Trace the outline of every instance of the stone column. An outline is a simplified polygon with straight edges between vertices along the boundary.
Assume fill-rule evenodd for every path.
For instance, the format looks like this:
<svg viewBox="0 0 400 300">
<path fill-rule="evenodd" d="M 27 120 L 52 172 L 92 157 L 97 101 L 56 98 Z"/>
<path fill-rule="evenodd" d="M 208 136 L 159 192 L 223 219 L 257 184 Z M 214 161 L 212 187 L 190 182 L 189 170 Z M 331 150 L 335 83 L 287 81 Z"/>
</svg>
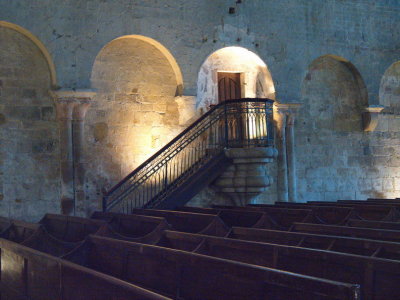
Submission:
<svg viewBox="0 0 400 300">
<path fill-rule="evenodd" d="M 296 168 L 295 157 L 295 148 L 294 125 L 295 115 L 301 104 L 296 103 L 284 104 L 277 103 L 275 105 L 277 114 L 278 140 L 279 150 L 280 156 L 278 156 L 278 181 L 279 201 L 283 201 L 296 202 L 297 198 Z"/>
<path fill-rule="evenodd" d="M 62 100 L 58 100 L 55 102 L 57 115 L 57 119 L 59 123 L 60 141 L 60 166 L 61 188 L 61 210 L 62 214 L 70 215 L 74 213 L 74 185 L 73 180 L 74 176 L 73 165 L 72 133 L 72 127 L 71 125 L 73 110 L 75 103 Z"/>
<path fill-rule="evenodd" d="M 84 122 L 83 121 L 91 100 L 95 93 L 91 91 L 81 90 L 60 90 L 56 91 L 51 91 L 56 106 L 59 123 L 60 133 L 60 146 L 61 158 L 60 162 L 61 188 L 61 210 L 63 214 L 72 215 L 76 215 L 76 199 L 83 199 L 81 191 L 83 191 L 84 174 L 82 166 L 82 157 L 84 140 L 83 131 Z"/>
<path fill-rule="evenodd" d="M 81 215 L 85 215 L 85 196 L 84 185 L 86 169 L 85 166 L 86 165 L 84 157 L 84 124 L 85 126 L 84 119 L 87 112 L 91 103 L 86 99 L 81 99 L 79 103 L 74 107 L 73 116 L 72 126 L 73 130 L 73 142 L 74 164 L 75 192 L 75 214 Z"/>
</svg>

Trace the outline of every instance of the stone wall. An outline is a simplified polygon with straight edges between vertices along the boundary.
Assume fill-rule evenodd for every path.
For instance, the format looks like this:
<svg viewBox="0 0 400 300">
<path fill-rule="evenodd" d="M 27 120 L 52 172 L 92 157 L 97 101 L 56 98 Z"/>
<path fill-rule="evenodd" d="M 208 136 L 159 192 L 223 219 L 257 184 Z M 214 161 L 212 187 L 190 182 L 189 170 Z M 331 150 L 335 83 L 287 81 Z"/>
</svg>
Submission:
<svg viewBox="0 0 400 300">
<path fill-rule="evenodd" d="M 368 106 L 364 88 L 360 75 L 350 63 L 340 58 L 326 56 L 316 60 L 311 64 L 303 82 L 302 95 L 302 101 L 303 105 L 298 117 L 298 121 L 296 125 L 299 192 L 299 199 L 303 201 L 312 200 L 363 199 L 370 197 L 398 197 L 400 187 L 396 184 L 400 170 L 398 162 L 400 153 L 397 149 L 400 141 L 400 127 L 396 126 L 398 122 L 398 116 L 386 114 L 380 115 L 380 124 L 375 132 L 364 132 L 362 128 L 361 115 L 364 107 Z M 390 104 L 394 96 L 386 86 L 386 94 L 381 94 L 381 104 Z M 390 82 L 396 82 L 395 78 L 383 79 L 383 86 Z M 393 74 L 390 69 L 386 74 Z M 385 107 L 390 111 L 390 105 Z"/>
<path fill-rule="evenodd" d="M 28 219 L 36 218 L 45 211 L 59 211 L 59 157 L 57 125 L 54 120 L 54 108 L 47 93 L 52 84 L 65 89 L 98 89 L 98 93 L 89 110 L 85 129 L 86 145 L 85 151 L 87 211 L 98 206 L 102 187 L 109 188 L 196 118 L 195 106 L 201 97 L 199 91 L 199 72 L 203 63 L 215 51 L 231 46 L 238 46 L 254 52 L 266 65 L 271 75 L 277 101 L 304 103 L 296 122 L 296 132 L 299 200 L 331 200 L 339 198 L 391 197 L 400 195 L 399 110 L 399 83 L 400 31 L 396 30 L 400 22 L 400 2 L 391 0 L 347 0 L 322 1 L 318 0 L 254 0 L 250 1 L 220 0 L 133 1 L 129 0 L 71 0 L 13 1 L 1 0 L 0 19 L 23 27 L 38 37 L 53 58 L 57 75 L 56 82 L 48 56 L 28 38 L 0 25 L 1 35 L 0 72 L 1 184 L 1 215 L 24 216 Z M 361 114 L 365 105 L 385 105 L 376 132 L 363 132 L 361 126 Z M 269 192 L 259 197 L 259 203 L 277 198 L 275 184 Z M 146 43 L 146 38 L 154 39 L 168 50 L 164 52 L 153 43 Z M 147 37 L 140 39 L 117 39 L 128 35 Z"/>
<path fill-rule="evenodd" d="M 0 80 L 0 180 L 0 207 L 1 215 L 20 219 L 37 220 L 47 212 L 59 212 L 59 168 L 58 131 L 53 104 L 48 94 L 51 84 L 49 66 L 42 52 L 30 39 L 13 29 L 0 26 Z"/>
<path fill-rule="evenodd" d="M 171 65 L 163 53 L 148 42 L 130 36 L 114 40 L 105 46 L 98 55 L 94 64 L 92 74 L 92 86 L 97 92 L 86 118 L 86 131 L 87 183 L 87 199 L 99 199 L 103 188 L 109 189 L 177 135 L 184 127 L 179 126 L 180 115 L 175 97 L 179 88 L 175 73 Z M 94 208 L 98 208 L 98 203 L 92 203 Z"/>
</svg>

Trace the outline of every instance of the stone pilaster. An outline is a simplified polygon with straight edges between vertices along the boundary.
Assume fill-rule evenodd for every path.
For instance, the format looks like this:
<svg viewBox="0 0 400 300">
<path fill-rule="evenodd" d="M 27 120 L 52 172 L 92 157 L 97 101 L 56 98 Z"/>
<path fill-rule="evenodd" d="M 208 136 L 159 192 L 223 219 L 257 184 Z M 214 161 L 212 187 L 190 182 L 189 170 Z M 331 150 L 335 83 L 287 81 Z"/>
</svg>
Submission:
<svg viewBox="0 0 400 300">
<path fill-rule="evenodd" d="M 301 104 L 295 103 L 286 104 L 276 103 L 275 106 L 278 134 L 278 148 L 279 152 L 278 161 L 278 193 L 279 201 L 283 201 L 296 202 L 297 198 L 296 168 L 295 153 L 295 147 L 294 126 L 295 116 Z"/>
<path fill-rule="evenodd" d="M 62 213 L 69 215 L 82 214 L 81 208 L 85 197 L 83 192 L 85 171 L 83 165 L 84 125 L 84 118 L 90 105 L 90 102 L 95 93 L 91 91 L 81 90 L 60 90 L 51 92 L 55 102 L 60 131 L 60 143 L 61 159 L 60 163 L 61 181 L 61 189 L 62 193 L 61 200 L 61 205 Z M 78 210 L 76 205 L 79 204 Z"/>
</svg>

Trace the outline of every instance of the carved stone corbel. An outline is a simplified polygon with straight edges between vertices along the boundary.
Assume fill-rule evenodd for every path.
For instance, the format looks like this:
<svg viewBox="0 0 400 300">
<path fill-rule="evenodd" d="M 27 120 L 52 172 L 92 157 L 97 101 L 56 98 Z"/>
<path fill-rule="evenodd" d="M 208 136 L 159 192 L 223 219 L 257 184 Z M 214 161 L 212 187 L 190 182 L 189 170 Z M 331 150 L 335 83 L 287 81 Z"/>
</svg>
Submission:
<svg viewBox="0 0 400 300">
<path fill-rule="evenodd" d="M 373 105 L 370 106 L 365 108 L 364 112 L 362 114 L 363 130 L 367 132 L 371 132 L 375 130 L 378 124 L 379 116 L 379 114 L 384 108 L 385 107 L 378 105 L 371 106 Z"/>
</svg>

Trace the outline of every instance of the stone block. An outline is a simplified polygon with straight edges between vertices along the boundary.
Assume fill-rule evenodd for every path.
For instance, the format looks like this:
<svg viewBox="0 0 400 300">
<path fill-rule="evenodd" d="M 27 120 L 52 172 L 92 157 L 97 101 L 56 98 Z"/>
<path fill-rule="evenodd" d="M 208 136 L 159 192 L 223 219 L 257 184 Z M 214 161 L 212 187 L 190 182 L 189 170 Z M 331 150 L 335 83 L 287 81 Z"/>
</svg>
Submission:
<svg viewBox="0 0 400 300">
<path fill-rule="evenodd" d="M 54 119 L 54 108 L 50 106 L 48 107 L 41 107 L 41 119 L 44 121 L 49 121 Z"/>
<path fill-rule="evenodd" d="M 10 106 L 6 106 L 4 110 L 6 116 L 11 119 L 15 119 L 33 121 L 40 120 L 41 118 L 41 112 L 39 107 L 31 106 L 16 106 L 12 107 Z"/>
</svg>

